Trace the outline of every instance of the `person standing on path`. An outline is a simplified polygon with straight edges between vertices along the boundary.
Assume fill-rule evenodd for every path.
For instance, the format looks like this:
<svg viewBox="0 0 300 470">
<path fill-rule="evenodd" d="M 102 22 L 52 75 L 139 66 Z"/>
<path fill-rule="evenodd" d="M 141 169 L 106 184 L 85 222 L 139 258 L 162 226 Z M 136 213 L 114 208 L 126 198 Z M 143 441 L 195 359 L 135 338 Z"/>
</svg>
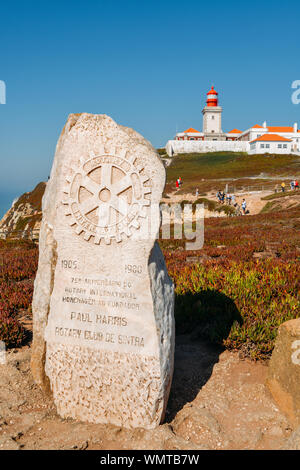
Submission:
<svg viewBox="0 0 300 470">
<path fill-rule="evenodd" d="M 246 213 L 246 207 L 247 207 L 245 199 L 243 199 L 242 204 L 242 209 L 244 216 Z"/>
</svg>

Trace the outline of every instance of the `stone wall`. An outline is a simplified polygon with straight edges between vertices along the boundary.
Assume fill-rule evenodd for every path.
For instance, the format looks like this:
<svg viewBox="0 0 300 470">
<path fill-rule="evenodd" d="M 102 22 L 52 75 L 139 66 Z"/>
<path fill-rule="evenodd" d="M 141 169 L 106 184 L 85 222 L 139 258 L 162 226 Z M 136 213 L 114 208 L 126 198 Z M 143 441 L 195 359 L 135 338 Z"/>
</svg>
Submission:
<svg viewBox="0 0 300 470">
<path fill-rule="evenodd" d="M 249 143 L 242 141 L 185 141 L 169 140 L 166 145 L 166 151 L 169 156 L 173 156 L 174 154 L 185 153 L 200 153 L 213 152 L 224 151 L 245 152 L 249 152 Z"/>
</svg>

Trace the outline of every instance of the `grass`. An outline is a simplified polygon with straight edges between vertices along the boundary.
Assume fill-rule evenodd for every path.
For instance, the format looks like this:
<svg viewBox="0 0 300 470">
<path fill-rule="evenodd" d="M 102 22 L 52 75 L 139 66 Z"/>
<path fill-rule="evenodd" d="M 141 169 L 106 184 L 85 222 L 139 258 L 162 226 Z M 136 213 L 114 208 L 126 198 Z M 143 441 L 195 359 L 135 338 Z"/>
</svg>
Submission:
<svg viewBox="0 0 300 470">
<path fill-rule="evenodd" d="M 290 191 L 286 192 L 282 192 L 273 194 L 271 194 L 262 198 L 261 199 L 268 202 L 266 204 L 261 211 L 261 213 L 273 212 L 276 211 L 281 210 L 284 206 L 285 210 L 287 210 L 293 207 L 295 208 L 300 202 L 300 191 Z M 288 205 L 284 204 L 286 196 L 287 197 L 292 197 L 290 196 L 295 196 L 291 200 L 291 204 Z M 297 199 L 298 196 L 298 201 Z"/>
<path fill-rule="evenodd" d="M 290 196 L 300 195 L 300 191 L 296 190 L 297 191 L 288 191 L 284 192 L 276 193 L 266 196 L 260 199 L 264 200 L 269 201 L 269 200 L 278 199 Z"/>
<path fill-rule="evenodd" d="M 245 153 L 215 152 L 204 154 L 194 153 L 184 154 L 180 154 L 173 157 L 171 163 L 167 168 L 167 185 L 165 193 L 175 189 L 175 181 L 180 176 L 183 182 L 183 188 L 179 191 L 184 192 L 194 192 L 197 187 L 201 191 L 206 191 L 214 189 L 223 189 L 222 185 L 229 181 L 235 181 L 235 185 L 248 186 L 267 184 L 273 187 L 276 183 L 280 183 L 282 178 L 290 176 L 290 173 L 300 173 L 300 157 L 293 155 L 249 155 Z M 278 181 L 270 181 L 269 176 L 278 177 Z M 254 179 L 260 175 L 265 175 L 265 179 Z"/>
</svg>

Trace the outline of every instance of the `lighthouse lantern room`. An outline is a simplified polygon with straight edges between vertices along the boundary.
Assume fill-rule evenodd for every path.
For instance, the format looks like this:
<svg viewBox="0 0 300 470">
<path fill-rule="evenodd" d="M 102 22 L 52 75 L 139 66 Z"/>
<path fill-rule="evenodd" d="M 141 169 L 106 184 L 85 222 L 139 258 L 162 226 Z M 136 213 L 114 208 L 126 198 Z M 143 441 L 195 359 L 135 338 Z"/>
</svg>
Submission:
<svg viewBox="0 0 300 470">
<path fill-rule="evenodd" d="M 211 89 L 207 94 L 207 100 L 206 102 L 208 107 L 214 107 L 218 106 L 218 93 L 214 90 L 214 86 L 213 85 Z"/>
<path fill-rule="evenodd" d="M 202 111 L 203 115 L 203 132 L 206 140 L 226 140 L 226 138 L 222 131 L 221 125 L 222 107 L 218 106 L 218 94 L 213 85 L 207 95 L 206 105 Z"/>
</svg>

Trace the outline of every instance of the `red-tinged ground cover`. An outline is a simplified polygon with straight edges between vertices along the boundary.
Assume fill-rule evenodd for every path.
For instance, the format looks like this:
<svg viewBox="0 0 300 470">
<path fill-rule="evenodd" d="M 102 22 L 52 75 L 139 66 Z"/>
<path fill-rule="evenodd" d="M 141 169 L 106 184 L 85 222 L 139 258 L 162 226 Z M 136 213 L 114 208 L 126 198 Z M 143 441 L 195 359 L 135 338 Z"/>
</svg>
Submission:
<svg viewBox="0 0 300 470">
<path fill-rule="evenodd" d="M 300 317 L 300 301 L 299 292 L 300 242 L 299 238 L 300 220 L 300 208 L 285 211 L 253 216 L 212 218 L 205 220 L 205 242 L 203 248 L 197 251 L 185 251 L 185 240 L 160 240 L 170 275 L 174 282 L 176 290 L 176 299 L 175 312 L 177 334 L 190 333 L 195 340 L 201 338 L 232 350 L 240 350 L 243 355 L 255 359 L 264 359 L 269 357 L 273 349 L 279 325 L 290 319 Z M 33 283 L 37 267 L 38 255 L 38 248 L 30 243 L 1 241 L 0 246 L 0 340 L 5 341 L 7 347 L 19 347 L 27 338 L 25 330 L 18 320 L 20 311 L 31 311 Z"/>
<path fill-rule="evenodd" d="M 8 242 L 0 241 L 0 340 L 5 342 L 6 347 L 20 347 L 27 337 L 27 332 L 18 320 L 18 315 L 21 310 L 31 310 L 31 306 L 33 289 L 33 283 L 37 267 L 38 251 L 36 247 L 30 243 L 22 242 Z"/>
<path fill-rule="evenodd" d="M 164 253 L 170 275 L 175 283 L 176 291 L 176 299 L 175 312 L 177 333 L 191 333 L 195 340 L 200 337 L 231 350 L 240 350 L 243 355 L 255 359 L 264 359 L 269 357 L 273 349 L 279 325 L 290 319 L 300 317 L 300 298 L 299 294 L 300 282 L 300 239 L 299 235 L 300 221 L 300 209 L 252 216 L 205 219 L 205 246 L 199 251 L 185 251 L 185 240 L 161 240 L 160 243 Z"/>
</svg>

